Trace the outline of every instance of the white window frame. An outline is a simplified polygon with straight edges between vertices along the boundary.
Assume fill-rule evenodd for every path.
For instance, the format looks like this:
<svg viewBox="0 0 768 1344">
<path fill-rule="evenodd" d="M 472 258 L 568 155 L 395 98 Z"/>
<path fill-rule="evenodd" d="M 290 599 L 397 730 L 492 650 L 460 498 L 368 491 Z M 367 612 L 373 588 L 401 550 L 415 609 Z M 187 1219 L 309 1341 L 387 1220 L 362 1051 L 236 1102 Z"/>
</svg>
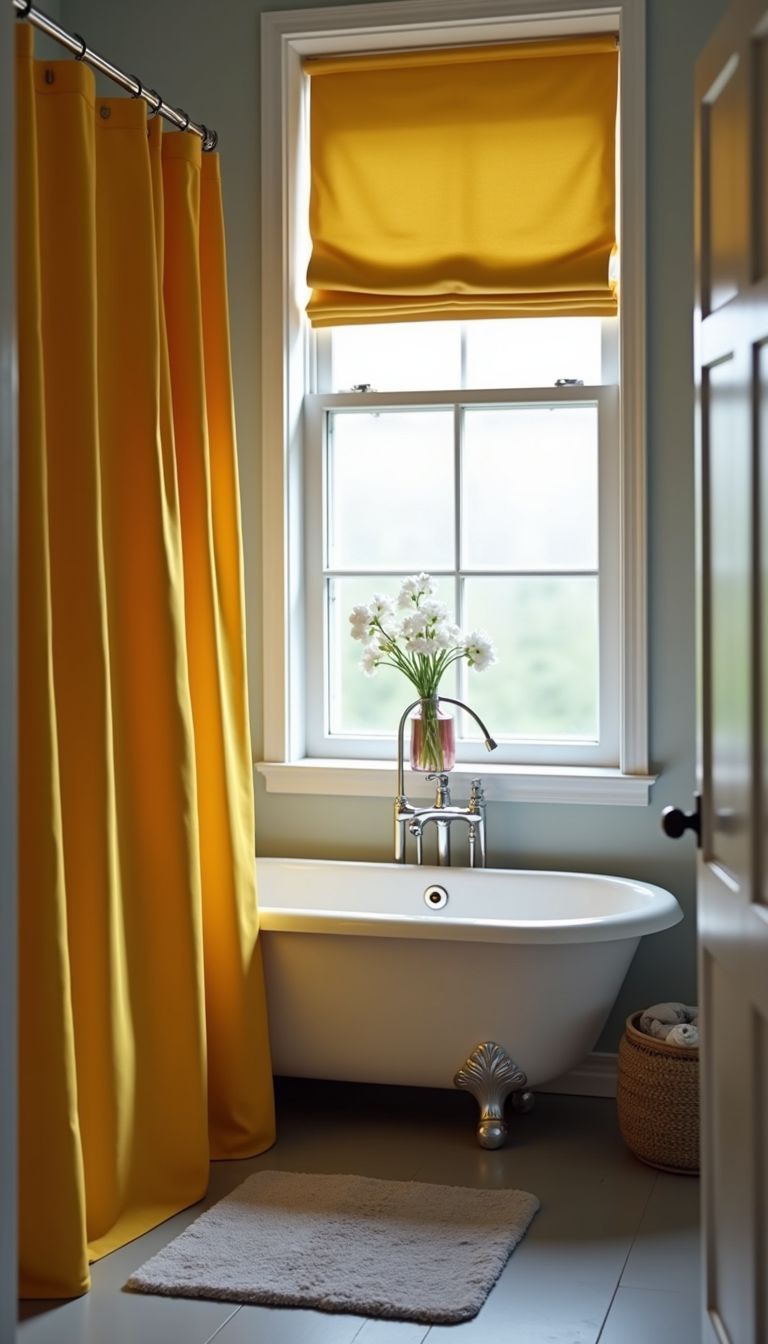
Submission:
<svg viewBox="0 0 768 1344">
<path fill-rule="evenodd" d="M 306 293 L 300 268 L 306 245 L 306 225 L 298 205 L 306 201 L 306 103 L 301 59 L 310 54 L 461 42 L 514 40 L 539 35 L 615 31 L 621 44 L 620 133 L 621 306 L 633 319 L 623 322 L 620 347 L 619 517 L 618 521 L 619 691 L 617 757 L 609 763 L 569 765 L 565 751 L 558 763 L 481 764 L 489 799 L 646 805 L 654 778 L 648 770 L 646 562 L 645 355 L 645 0 L 409 0 L 262 14 L 262 352 L 263 728 L 264 760 L 256 763 L 269 791 L 386 797 L 392 794 L 393 761 L 308 756 L 304 677 L 322 670 L 307 667 L 304 652 L 304 609 L 303 424 L 305 397 L 316 387 L 316 348 L 303 312 Z M 407 786 L 416 795 L 428 787 L 416 775 Z M 463 764 L 454 773 L 477 773 L 477 764 Z"/>
</svg>

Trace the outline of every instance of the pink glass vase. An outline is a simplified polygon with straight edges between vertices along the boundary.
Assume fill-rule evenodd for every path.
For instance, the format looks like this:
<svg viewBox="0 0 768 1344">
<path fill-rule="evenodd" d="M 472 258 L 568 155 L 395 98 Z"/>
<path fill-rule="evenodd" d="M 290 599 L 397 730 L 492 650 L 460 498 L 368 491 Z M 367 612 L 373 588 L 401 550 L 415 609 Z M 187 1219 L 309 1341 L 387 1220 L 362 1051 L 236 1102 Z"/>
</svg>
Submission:
<svg viewBox="0 0 768 1344">
<path fill-rule="evenodd" d="M 426 773 L 451 771 L 455 763 L 455 725 L 453 715 L 440 707 L 438 696 L 420 700 L 411 715 L 410 763 L 412 770 Z"/>
</svg>

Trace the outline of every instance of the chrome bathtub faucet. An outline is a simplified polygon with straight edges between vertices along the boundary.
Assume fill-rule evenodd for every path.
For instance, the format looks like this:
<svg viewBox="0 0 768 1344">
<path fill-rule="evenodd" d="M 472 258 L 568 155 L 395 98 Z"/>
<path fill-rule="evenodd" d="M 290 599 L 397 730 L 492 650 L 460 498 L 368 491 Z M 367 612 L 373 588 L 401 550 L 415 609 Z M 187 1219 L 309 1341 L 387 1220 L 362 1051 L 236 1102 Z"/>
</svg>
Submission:
<svg viewBox="0 0 768 1344">
<path fill-rule="evenodd" d="M 406 798 L 404 784 L 404 730 L 408 715 L 420 700 L 416 700 L 406 707 L 401 717 L 398 731 L 397 794 L 395 801 L 395 862 L 405 863 L 406 825 L 416 841 L 416 861 L 419 866 L 423 863 L 423 828 L 430 822 L 434 822 L 437 829 L 438 862 L 440 866 L 451 866 L 450 827 L 457 821 L 464 823 L 467 828 L 470 867 L 484 867 L 486 862 L 485 817 L 485 798 L 481 778 L 472 780 L 470 797 L 466 807 L 459 807 L 451 803 L 449 777 L 444 773 L 432 773 L 426 777 L 437 782 L 434 805 L 420 808 L 413 806 Z M 438 700 L 459 706 L 473 717 L 482 731 L 487 749 L 493 751 L 497 746 L 479 716 L 464 702 L 441 696 Z"/>
</svg>

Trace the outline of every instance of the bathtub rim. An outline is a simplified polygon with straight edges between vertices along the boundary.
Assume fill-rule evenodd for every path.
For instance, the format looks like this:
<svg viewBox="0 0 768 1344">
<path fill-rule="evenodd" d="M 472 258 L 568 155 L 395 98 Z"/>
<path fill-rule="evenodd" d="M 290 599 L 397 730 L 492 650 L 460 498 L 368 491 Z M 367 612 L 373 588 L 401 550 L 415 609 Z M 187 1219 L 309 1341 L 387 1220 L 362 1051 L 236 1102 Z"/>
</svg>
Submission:
<svg viewBox="0 0 768 1344">
<path fill-rule="evenodd" d="M 280 932 L 419 939 L 423 940 L 526 944 L 590 943 L 634 939 L 675 927 L 685 916 L 674 894 L 654 884 L 615 875 L 544 869 L 494 868 L 474 871 L 473 876 L 481 881 L 489 874 L 514 876 L 547 875 L 560 878 L 591 879 L 634 888 L 650 899 L 647 905 L 608 914 L 556 920 L 501 920 L 483 917 L 458 917 L 440 910 L 413 914 L 368 912 L 359 910 L 270 905 L 259 900 L 259 868 L 293 867 L 300 870 L 367 869 L 390 874 L 408 871 L 423 877 L 424 888 L 434 882 L 449 887 L 451 876 L 473 870 L 350 860 L 307 859 L 255 857 L 260 929 L 263 933 Z"/>
</svg>

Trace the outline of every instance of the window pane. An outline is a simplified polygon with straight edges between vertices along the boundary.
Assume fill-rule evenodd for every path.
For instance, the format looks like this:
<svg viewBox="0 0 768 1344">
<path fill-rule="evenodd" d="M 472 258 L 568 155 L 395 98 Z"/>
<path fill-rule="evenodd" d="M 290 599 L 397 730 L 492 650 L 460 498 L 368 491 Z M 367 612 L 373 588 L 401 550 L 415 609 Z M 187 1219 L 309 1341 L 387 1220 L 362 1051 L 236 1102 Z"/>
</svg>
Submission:
<svg viewBox="0 0 768 1344">
<path fill-rule="evenodd" d="M 542 387 L 554 385 L 559 378 L 580 379 L 587 385 L 601 383 L 601 318 L 567 318 L 518 318 L 468 322 L 466 326 L 467 338 L 467 386 L 475 388 L 494 387 Z"/>
<path fill-rule="evenodd" d="M 409 680 L 398 670 L 389 666 L 379 667 L 372 677 L 365 675 L 360 666 L 364 645 L 350 636 L 349 614 L 355 605 L 368 604 L 375 592 L 396 598 L 405 574 L 396 577 L 389 575 L 355 578 L 336 578 L 328 580 L 329 700 L 330 733 L 338 734 L 383 735 L 394 736 L 403 710 L 417 696 Z M 452 579 L 435 580 L 436 597 L 455 611 L 454 583 Z M 441 690 L 447 695 L 456 696 L 455 675 L 450 671 L 443 679 Z"/>
<path fill-rule="evenodd" d="M 598 740 L 598 586 L 596 577 L 544 577 L 465 579 L 464 629 L 484 629 L 497 647 L 498 662 L 481 673 L 466 671 L 464 697 L 485 721 L 491 734 L 498 739 Z M 467 715 L 463 731 L 473 738 L 479 731 Z"/>
<path fill-rule="evenodd" d="M 461 385 L 461 324 L 457 322 L 420 322 L 361 325 L 331 328 L 331 387 L 334 392 L 348 391 L 356 385 L 368 383 L 377 391 L 400 390 L 425 390 L 457 388 Z"/>
<path fill-rule="evenodd" d="M 463 530 L 462 537 L 462 565 L 476 569 L 566 570 L 596 569 L 598 552 L 598 455 L 596 407 L 547 407 L 470 409 L 465 411 L 462 481 Z"/>
<path fill-rule="evenodd" d="M 454 456 L 452 411 L 426 411 L 336 412 L 329 416 L 328 479 L 328 551 L 330 568 L 363 569 L 387 568 L 417 572 L 454 566 Z"/>
</svg>

